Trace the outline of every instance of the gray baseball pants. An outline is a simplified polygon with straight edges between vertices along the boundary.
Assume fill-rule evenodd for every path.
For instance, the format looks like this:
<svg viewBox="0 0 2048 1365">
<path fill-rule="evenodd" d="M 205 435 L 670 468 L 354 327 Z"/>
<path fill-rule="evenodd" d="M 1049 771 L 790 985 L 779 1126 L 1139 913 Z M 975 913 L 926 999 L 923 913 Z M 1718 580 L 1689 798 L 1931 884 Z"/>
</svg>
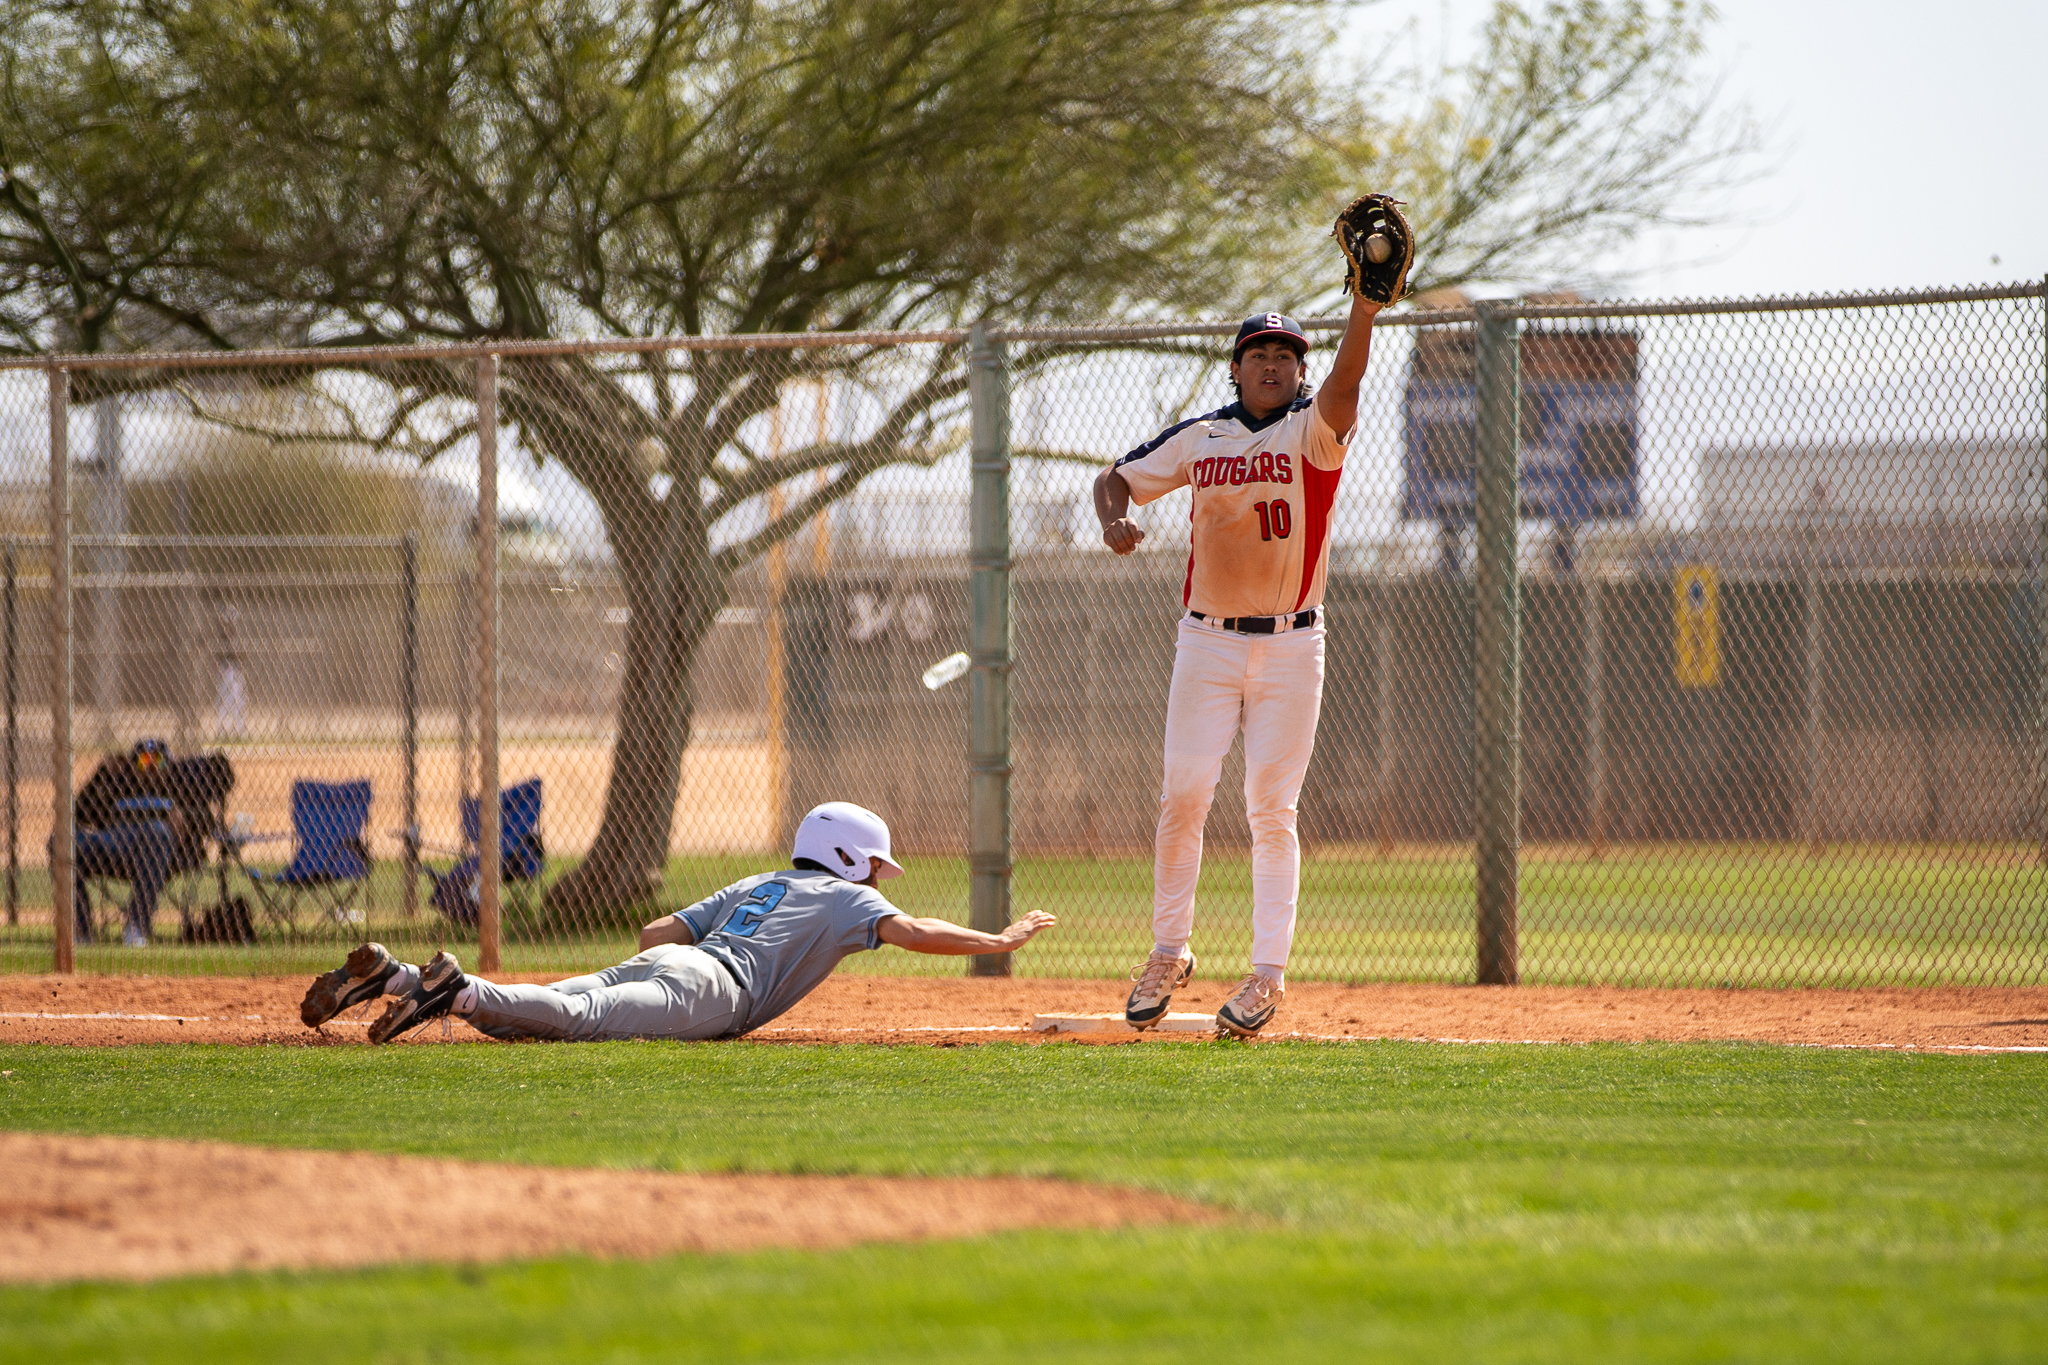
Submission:
<svg viewBox="0 0 2048 1365">
<path fill-rule="evenodd" d="M 646 1038 L 693 1040 L 716 1038 L 740 1031 L 749 1001 L 732 975 L 715 959 L 692 945 L 659 945 L 604 971 L 545 985 L 502 985 L 472 977 L 478 1003 L 466 1020 L 477 1029 L 497 1039 L 596 1040 Z"/>
</svg>

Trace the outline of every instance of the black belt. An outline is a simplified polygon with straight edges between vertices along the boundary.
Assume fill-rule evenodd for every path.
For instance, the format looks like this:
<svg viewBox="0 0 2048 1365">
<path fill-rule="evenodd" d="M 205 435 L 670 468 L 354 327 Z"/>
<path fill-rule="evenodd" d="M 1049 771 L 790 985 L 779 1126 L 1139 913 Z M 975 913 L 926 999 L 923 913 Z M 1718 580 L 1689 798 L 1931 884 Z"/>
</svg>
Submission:
<svg viewBox="0 0 2048 1365">
<path fill-rule="evenodd" d="M 1317 624 L 1319 608 L 1312 608 L 1290 616 L 1261 616 L 1226 618 L 1213 617 L 1191 610 L 1188 615 L 1200 621 L 1230 631 L 1249 634 L 1277 634 L 1282 623 L 1291 623 L 1291 629 L 1303 629 Z"/>
</svg>

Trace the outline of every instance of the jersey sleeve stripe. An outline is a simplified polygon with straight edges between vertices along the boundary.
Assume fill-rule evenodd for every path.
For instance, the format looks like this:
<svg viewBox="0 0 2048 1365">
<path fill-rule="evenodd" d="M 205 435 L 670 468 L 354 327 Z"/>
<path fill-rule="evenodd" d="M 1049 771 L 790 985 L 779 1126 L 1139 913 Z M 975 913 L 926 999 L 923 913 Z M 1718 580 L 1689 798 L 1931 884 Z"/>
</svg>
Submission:
<svg viewBox="0 0 2048 1365">
<path fill-rule="evenodd" d="M 1199 422 L 1219 420 L 1230 415 L 1230 410 L 1226 408 L 1187 419 L 1169 427 L 1153 438 L 1116 460 L 1113 467 L 1119 467 L 1141 459 L 1152 453 L 1180 432 Z"/>
</svg>

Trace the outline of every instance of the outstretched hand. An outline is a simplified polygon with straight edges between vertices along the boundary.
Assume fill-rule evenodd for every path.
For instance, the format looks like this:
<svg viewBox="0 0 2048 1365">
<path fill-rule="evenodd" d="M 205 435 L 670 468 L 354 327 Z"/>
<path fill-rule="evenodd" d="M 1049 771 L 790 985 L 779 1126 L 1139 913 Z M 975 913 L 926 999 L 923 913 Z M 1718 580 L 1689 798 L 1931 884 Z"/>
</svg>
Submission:
<svg viewBox="0 0 2048 1365">
<path fill-rule="evenodd" d="M 1019 947 L 1040 932 L 1056 923 L 1056 918 L 1053 914 L 1042 911 L 1033 911 L 1010 924 L 999 936 L 1011 948 Z"/>
<path fill-rule="evenodd" d="M 914 917 L 898 914 L 887 916 L 878 922 L 876 933 L 880 940 L 916 952 L 946 955 L 979 955 L 1013 952 L 1042 930 L 1055 923 L 1055 916 L 1045 912 L 1033 912 L 1012 923 L 999 933 L 987 933 L 934 917 Z"/>
</svg>

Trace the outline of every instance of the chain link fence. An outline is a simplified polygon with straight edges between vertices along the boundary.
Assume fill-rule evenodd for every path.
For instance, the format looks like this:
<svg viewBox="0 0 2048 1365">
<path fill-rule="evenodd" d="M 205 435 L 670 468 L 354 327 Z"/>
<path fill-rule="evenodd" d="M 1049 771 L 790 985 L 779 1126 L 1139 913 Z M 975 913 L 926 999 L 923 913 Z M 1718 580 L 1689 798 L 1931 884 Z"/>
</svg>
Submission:
<svg viewBox="0 0 2048 1365">
<path fill-rule="evenodd" d="M 6 970 L 297 972 L 332 965 L 338 946 L 374 936 L 412 957 L 452 943 L 507 971 L 571 970 L 617 960 L 641 923 L 781 860 L 796 818 L 821 799 L 854 799 L 889 817 L 910 874 L 887 889 L 904 910 L 995 925 L 1016 909 L 1053 909 L 1062 924 L 1013 961 L 1024 974 L 1119 977 L 1149 946 L 1150 853 L 1173 634 L 1189 550 L 1185 491 L 1139 511 L 1147 543 L 1125 560 L 1101 547 L 1086 490 L 1100 467 L 1172 422 L 1228 403 L 1228 324 L 70 360 L 0 369 L 0 512 L 8 780 Z M 2048 973 L 2048 596 L 2041 591 L 2048 526 L 2048 340 L 2042 285 L 1878 298 L 1604 306 L 1526 303 L 1383 317 L 1330 530 L 1328 671 L 1318 748 L 1302 795 L 1303 876 L 1293 975 L 1318 978 L 1759 985 L 2038 982 Z M 1205 957 L 1241 958 L 1249 942 L 1249 836 L 1234 757 L 1211 812 L 1197 930 Z M 882 973 L 959 969 L 887 948 L 848 965 Z M 68 898 L 49 873 L 68 810 L 79 876 Z M 1312 378 L 1337 325 L 1313 322 Z"/>
</svg>

